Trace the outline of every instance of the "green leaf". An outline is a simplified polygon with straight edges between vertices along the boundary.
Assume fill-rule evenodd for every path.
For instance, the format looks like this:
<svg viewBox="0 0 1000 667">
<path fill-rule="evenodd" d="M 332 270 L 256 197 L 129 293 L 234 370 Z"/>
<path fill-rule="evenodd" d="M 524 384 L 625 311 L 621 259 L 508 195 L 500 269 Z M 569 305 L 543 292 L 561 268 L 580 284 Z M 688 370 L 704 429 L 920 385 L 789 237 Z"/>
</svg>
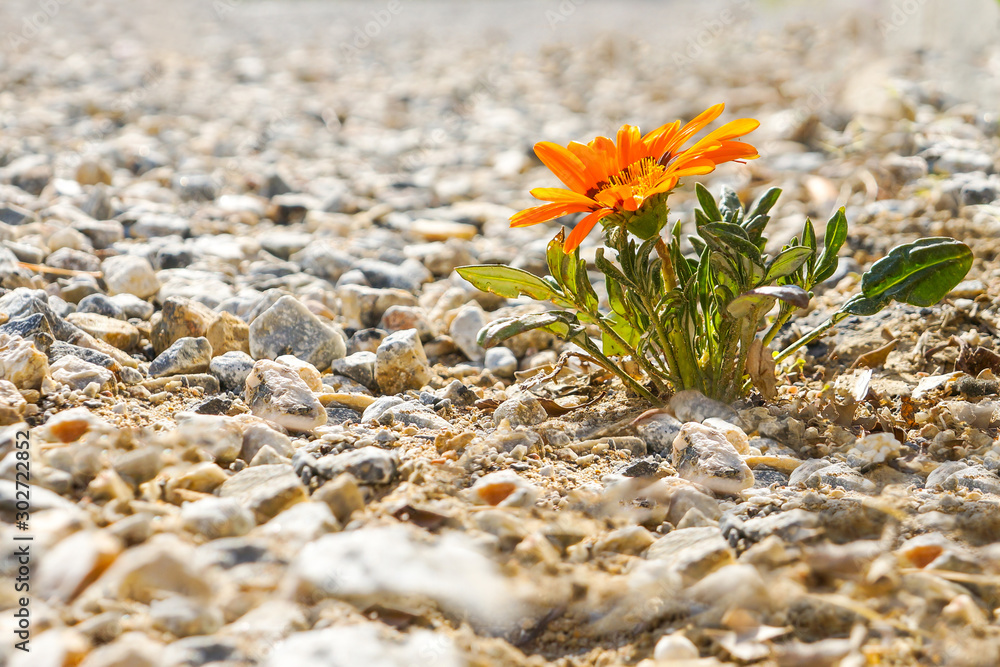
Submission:
<svg viewBox="0 0 1000 667">
<path fill-rule="evenodd" d="M 831 218 L 828 222 L 824 239 L 824 251 L 816 263 L 814 277 L 815 284 L 819 284 L 832 276 L 836 271 L 839 261 L 839 252 L 846 240 L 848 228 L 844 207 L 841 207 Z"/>
<path fill-rule="evenodd" d="M 764 286 L 755 288 L 744 293 L 730 302 L 727 308 L 729 315 L 738 319 L 750 316 L 755 310 L 762 314 L 770 310 L 776 300 L 781 300 L 798 308 L 804 308 L 808 305 L 809 299 L 808 292 L 797 286 L 787 285 L 783 286 Z"/>
<path fill-rule="evenodd" d="M 722 214 L 722 219 L 726 221 L 736 221 L 743 213 L 743 208 L 735 190 L 727 186 L 723 186 L 722 191 L 721 205 L 720 209 Z"/>
<path fill-rule="evenodd" d="M 586 262 L 579 257 L 579 247 L 571 253 L 566 253 L 563 248 L 565 236 L 565 229 L 561 228 L 559 232 L 547 245 L 546 257 L 549 269 L 553 276 L 561 287 L 574 296 L 574 302 L 582 310 L 586 312 L 596 312 L 600 300 L 589 279 L 587 272 Z"/>
<path fill-rule="evenodd" d="M 485 348 L 490 348 L 518 334 L 535 329 L 544 329 L 565 340 L 570 340 L 585 331 L 573 314 L 562 311 L 550 311 L 542 313 L 538 313 L 498 319 L 490 323 L 478 333 L 478 343 Z"/>
<path fill-rule="evenodd" d="M 604 256 L 604 252 L 605 248 L 599 247 L 596 251 L 596 258 L 595 263 L 598 269 L 606 275 L 608 284 L 615 280 L 619 283 L 634 289 L 635 285 L 620 269 Z"/>
<path fill-rule="evenodd" d="M 793 273 L 797 270 L 812 256 L 814 251 L 806 246 L 796 246 L 784 250 L 780 253 L 768 264 L 766 274 L 763 282 L 769 284 L 781 277 L 789 275 Z"/>
<path fill-rule="evenodd" d="M 862 294 L 857 294 L 846 302 L 839 310 L 840 313 L 846 313 L 859 316 L 870 316 L 876 314 L 882 310 L 892 299 L 888 297 L 877 298 L 869 298 Z"/>
<path fill-rule="evenodd" d="M 455 270 L 478 289 L 508 298 L 515 298 L 522 294 L 538 300 L 547 300 L 559 296 L 552 286 L 543 279 L 523 270 L 500 265 L 475 265 L 459 267 Z"/>
<path fill-rule="evenodd" d="M 887 256 L 877 261 L 862 277 L 862 293 L 866 298 L 879 301 L 886 297 L 912 305 L 925 307 L 936 304 L 965 277 L 972 265 L 973 257 L 971 249 L 965 244 L 947 237 L 931 237 L 893 248 Z"/>
<path fill-rule="evenodd" d="M 723 217 L 718 207 L 714 198 L 706 187 L 702 183 L 697 183 L 695 187 L 696 195 L 702 210 L 708 222 L 722 221 Z"/>
<path fill-rule="evenodd" d="M 802 239 L 802 244 L 810 249 L 814 252 L 816 252 L 818 248 L 817 238 L 815 232 L 814 226 L 809 218 L 807 218 L 803 228 Z"/>
<path fill-rule="evenodd" d="M 751 218 L 758 216 L 766 216 L 777 201 L 782 191 L 780 188 L 769 188 L 757 201 L 746 217 Z"/>
<path fill-rule="evenodd" d="M 623 316 L 613 313 L 603 320 L 621 337 L 629 347 L 623 347 L 614 337 L 602 332 L 602 352 L 606 355 L 632 356 L 637 354 L 636 349 L 640 341 L 642 332 L 636 329 Z"/>
</svg>

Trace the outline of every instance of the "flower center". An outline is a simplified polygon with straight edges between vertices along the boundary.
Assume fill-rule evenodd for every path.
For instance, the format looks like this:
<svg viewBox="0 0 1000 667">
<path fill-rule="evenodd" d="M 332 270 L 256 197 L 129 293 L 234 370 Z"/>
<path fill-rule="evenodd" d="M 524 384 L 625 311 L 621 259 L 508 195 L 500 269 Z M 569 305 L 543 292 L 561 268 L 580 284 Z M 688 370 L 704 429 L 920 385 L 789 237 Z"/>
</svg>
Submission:
<svg viewBox="0 0 1000 667">
<path fill-rule="evenodd" d="M 641 197 L 656 185 L 660 177 L 665 172 L 665 167 L 661 165 L 652 157 L 645 157 L 633 163 L 610 178 L 605 187 L 614 187 L 627 186 L 631 187 L 635 196 Z"/>
</svg>

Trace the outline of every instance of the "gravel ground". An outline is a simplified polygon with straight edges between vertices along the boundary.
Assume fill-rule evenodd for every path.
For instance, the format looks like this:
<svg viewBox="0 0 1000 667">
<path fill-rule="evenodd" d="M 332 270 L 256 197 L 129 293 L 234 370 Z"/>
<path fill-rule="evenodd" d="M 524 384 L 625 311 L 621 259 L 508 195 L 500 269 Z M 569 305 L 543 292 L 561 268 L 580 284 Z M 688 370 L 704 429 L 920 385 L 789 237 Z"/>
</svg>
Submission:
<svg viewBox="0 0 1000 667">
<path fill-rule="evenodd" d="M 1000 49 L 995 45 L 1000 8 L 984 0 L 957 3 L 547 2 L 105 2 L 17 0 L 0 5 L 0 603 L 0 666 L 301 665 L 307 667 L 585 665 L 994 665 L 1000 663 L 1000 353 L 1000 114 Z M 897 243 L 946 234 L 968 242 L 977 258 L 967 280 L 935 308 L 891 307 L 876 317 L 851 320 L 781 370 L 779 397 L 727 406 L 687 392 L 672 397 L 667 413 L 641 416 L 651 407 L 547 334 L 532 332 L 484 352 L 475 335 L 489 320 L 538 307 L 477 292 L 453 272 L 462 264 L 502 262 L 540 273 L 555 224 L 511 230 L 508 216 L 532 203 L 528 189 L 557 183 L 530 151 L 534 141 L 585 139 L 630 122 L 648 129 L 722 101 L 728 118 L 754 116 L 761 160 L 722 167 L 705 181 L 714 192 L 726 183 L 748 200 L 775 185 L 784 189 L 770 236 L 778 243 L 844 204 L 852 226 L 839 270 L 782 338 L 789 343 L 858 288 L 859 272 Z M 26 527 L 17 504 L 26 430 L 32 488 Z M 18 611 L 30 595 L 30 654 L 17 649 Z M 30 590 L 18 589 L 20 540 L 30 534 Z M 695 200 L 689 182 L 671 197 L 674 215 L 689 216 Z M 581 250 L 593 258 L 597 234 Z"/>
</svg>

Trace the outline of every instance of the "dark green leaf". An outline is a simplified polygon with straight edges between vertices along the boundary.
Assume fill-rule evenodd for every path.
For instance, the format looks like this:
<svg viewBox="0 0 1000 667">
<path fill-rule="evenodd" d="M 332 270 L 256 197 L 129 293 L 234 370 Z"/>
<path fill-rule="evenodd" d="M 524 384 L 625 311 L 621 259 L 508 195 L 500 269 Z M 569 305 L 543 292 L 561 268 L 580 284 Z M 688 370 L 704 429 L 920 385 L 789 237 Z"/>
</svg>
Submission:
<svg viewBox="0 0 1000 667">
<path fill-rule="evenodd" d="M 802 240 L 802 244 L 810 249 L 814 252 L 816 252 L 818 248 L 817 238 L 815 232 L 814 226 L 809 218 L 807 218 L 803 229 Z"/>
<path fill-rule="evenodd" d="M 538 300 L 545 300 L 550 299 L 558 295 L 551 285 L 541 278 L 526 271 L 510 267 L 498 265 L 477 265 L 459 267 L 455 270 L 478 289 L 496 294 L 508 298 L 515 298 L 522 294 Z"/>
<path fill-rule="evenodd" d="M 885 257 L 875 262 L 862 278 L 862 292 L 866 298 L 880 300 L 885 297 L 917 306 L 931 306 L 938 302 L 964 278 L 971 267 L 973 260 L 971 249 L 965 244 L 953 239 L 944 237 L 932 237 L 896 247 Z"/>
<path fill-rule="evenodd" d="M 775 257 L 768 265 L 764 282 L 768 284 L 782 277 L 792 274 L 808 260 L 813 254 L 813 250 L 806 246 L 798 246 L 785 249 Z"/>
<path fill-rule="evenodd" d="M 862 294 L 857 294 L 846 302 L 840 309 L 840 313 L 848 313 L 852 315 L 863 316 L 871 316 L 881 311 L 892 299 L 885 296 L 881 297 L 869 298 Z"/>
<path fill-rule="evenodd" d="M 599 247 L 596 252 L 596 256 L 595 263 L 598 269 L 606 275 L 609 282 L 613 279 L 618 281 L 620 284 L 635 288 L 634 283 L 626 277 L 619 268 L 604 256 L 604 247 Z"/>
<path fill-rule="evenodd" d="M 636 329 L 623 316 L 613 313 L 603 320 L 620 336 L 629 347 L 623 347 L 614 337 L 607 334 L 602 334 L 602 350 L 605 355 L 613 355 L 630 356 L 636 354 L 635 348 L 639 345 L 642 332 Z"/>
<path fill-rule="evenodd" d="M 824 239 L 824 250 L 817 262 L 814 276 L 815 284 L 821 283 L 831 277 L 836 271 L 839 261 L 839 252 L 846 240 L 848 228 L 844 207 L 841 207 L 831 218 L 828 222 Z"/>
<path fill-rule="evenodd" d="M 724 220 L 732 221 L 743 214 L 743 208 L 735 190 L 727 186 L 723 186 L 722 191 L 721 204 L 720 208 Z"/>
</svg>

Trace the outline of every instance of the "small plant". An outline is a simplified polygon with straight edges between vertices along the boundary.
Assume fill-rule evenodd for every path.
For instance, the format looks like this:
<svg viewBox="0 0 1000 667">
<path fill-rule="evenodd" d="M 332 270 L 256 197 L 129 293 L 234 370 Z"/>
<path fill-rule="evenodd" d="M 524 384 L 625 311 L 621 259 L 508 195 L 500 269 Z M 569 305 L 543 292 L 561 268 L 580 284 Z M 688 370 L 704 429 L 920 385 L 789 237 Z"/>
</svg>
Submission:
<svg viewBox="0 0 1000 667">
<path fill-rule="evenodd" d="M 683 237 L 680 220 L 668 228 L 667 198 L 682 176 L 709 173 L 721 162 L 758 158 L 755 147 L 737 140 L 757 127 L 757 121 L 745 118 L 730 122 L 683 151 L 679 147 L 722 113 L 722 105 L 715 105 L 682 128 L 678 120 L 641 137 L 637 128 L 625 124 L 614 141 L 600 136 L 585 145 L 574 142 L 565 147 L 546 142 L 535 145 L 536 154 L 570 189 L 542 188 L 531 190 L 534 197 L 551 202 L 514 215 L 511 226 L 532 225 L 574 212 L 589 212 L 567 237 L 562 229 L 547 247 L 548 275 L 542 278 L 522 270 L 499 265 L 462 266 L 457 271 L 479 289 L 510 298 L 524 295 L 553 304 L 552 311 L 496 320 L 480 331 L 479 342 L 488 348 L 524 331 L 541 328 L 577 345 L 624 382 L 635 393 L 657 403 L 672 391 L 694 389 L 726 402 L 745 396 L 752 385 L 767 399 L 775 396 L 775 364 L 849 315 L 874 315 L 894 300 L 918 306 L 932 306 L 964 278 L 972 263 L 971 249 L 952 238 L 934 237 L 896 247 L 862 276 L 860 293 L 846 301 L 827 322 L 776 355 L 767 347 L 796 311 L 807 306 L 816 286 L 836 273 L 839 253 L 848 235 L 843 207 L 828 221 L 821 245 L 811 221 L 773 257 L 765 254 L 765 229 L 781 190 L 773 187 L 746 210 L 733 191 L 726 189 L 718 202 L 700 183 L 695 187 L 700 207 L 694 214 L 694 234 Z M 580 242 L 600 221 L 607 246 L 597 249 L 596 266 L 604 275 L 608 305 L 602 308 L 579 251 Z M 631 358 L 642 372 L 634 377 L 614 357 Z"/>
</svg>

